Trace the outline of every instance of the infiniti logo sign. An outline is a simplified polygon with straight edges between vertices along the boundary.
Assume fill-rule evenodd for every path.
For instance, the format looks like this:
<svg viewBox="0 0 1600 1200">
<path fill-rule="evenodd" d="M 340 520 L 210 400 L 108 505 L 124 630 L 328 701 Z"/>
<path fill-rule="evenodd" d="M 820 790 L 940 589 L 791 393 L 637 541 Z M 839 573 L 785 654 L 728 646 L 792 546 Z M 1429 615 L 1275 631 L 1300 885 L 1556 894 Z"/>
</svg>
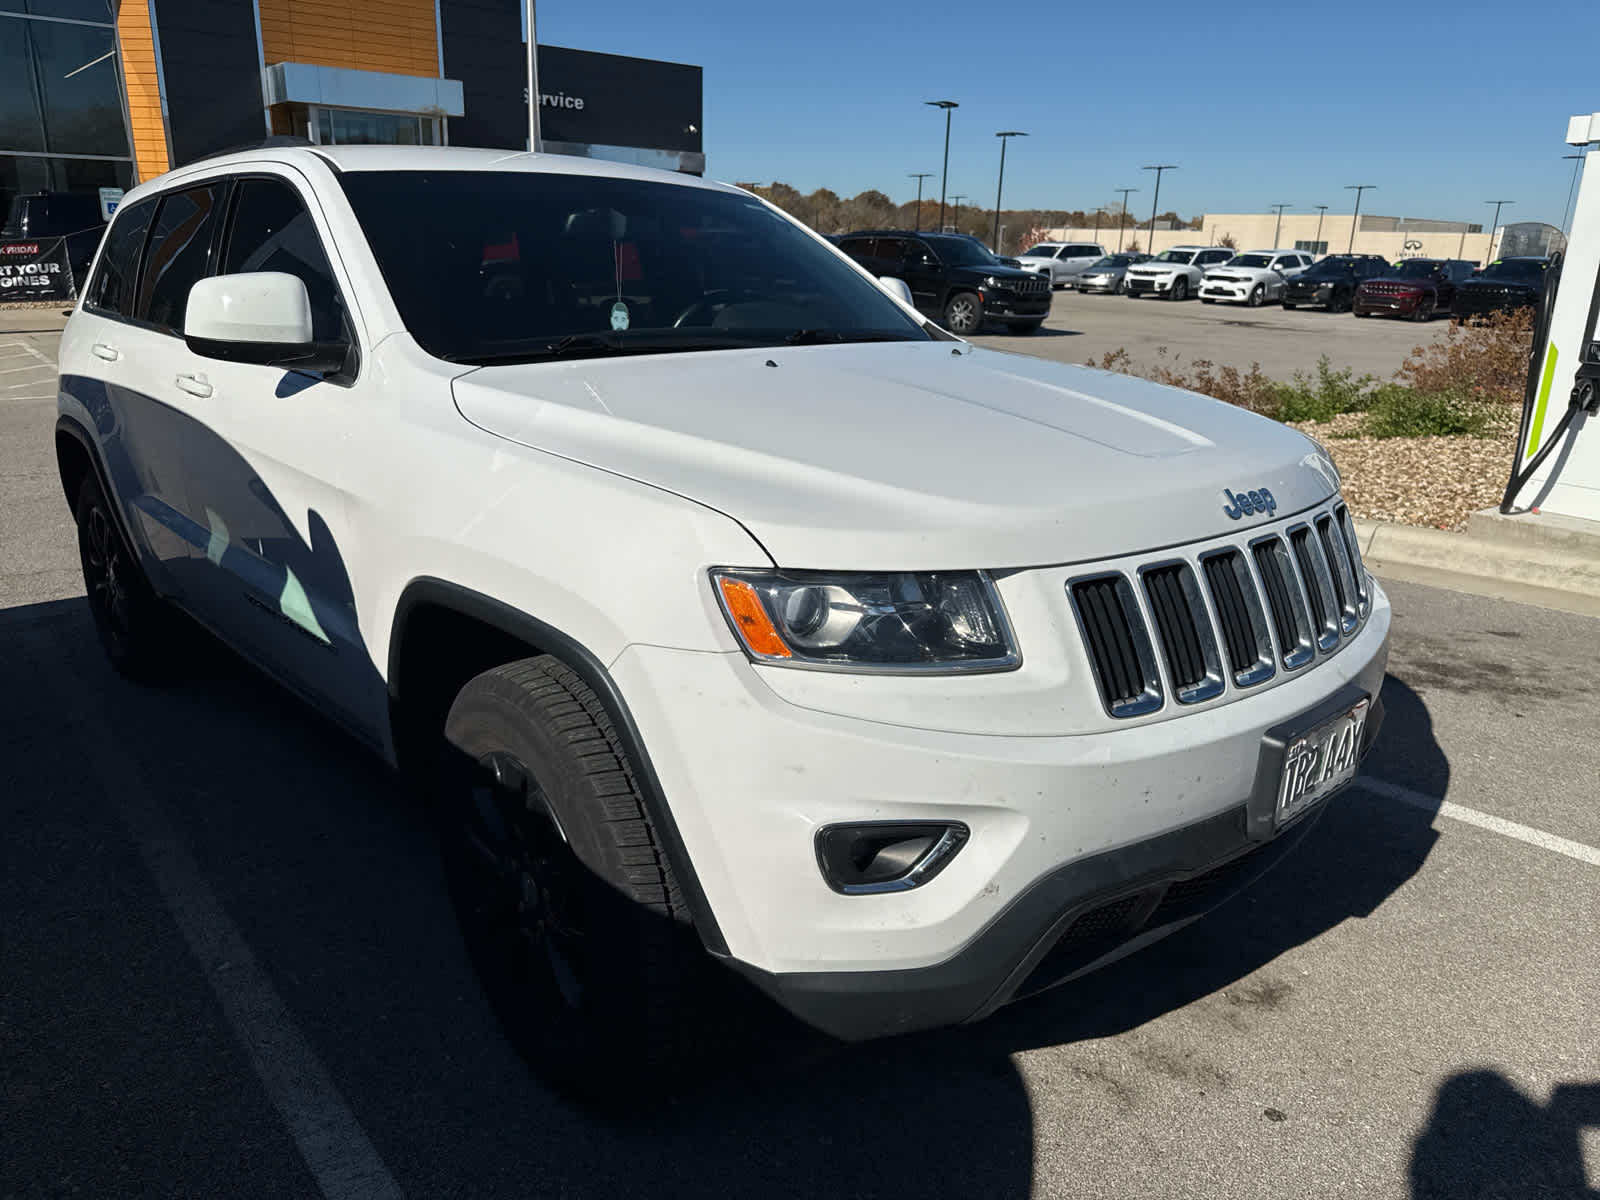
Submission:
<svg viewBox="0 0 1600 1200">
<path fill-rule="evenodd" d="M 1224 489 L 1224 513 L 1235 521 L 1248 514 L 1271 514 L 1275 512 L 1277 505 L 1272 493 L 1264 488 L 1242 492 L 1236 494 L 1228 489 Z"/>
</svg>

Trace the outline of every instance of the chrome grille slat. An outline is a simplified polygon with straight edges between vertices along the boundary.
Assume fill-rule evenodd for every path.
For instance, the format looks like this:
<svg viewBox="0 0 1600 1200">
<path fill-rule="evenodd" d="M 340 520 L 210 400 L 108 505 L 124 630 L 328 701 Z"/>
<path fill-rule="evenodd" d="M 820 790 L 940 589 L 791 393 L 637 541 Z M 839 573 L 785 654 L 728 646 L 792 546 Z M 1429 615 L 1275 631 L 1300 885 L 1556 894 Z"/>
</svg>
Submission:
<svg viewBox="0 0 1600 1200">
<path fill-rule="evenodd" d="M 1146 715 L 1162 708 L 1168 691 L 1181 704 L 1192 704 L 1267 682 L 1281 670 L 1298 671 L 1356 634 L 1371 608 L 1372 597 L 1348 507 L 1341 503 L 1241 544 L 1216 546 L 1197 555 L 1126 565 L 1068 579 L 1066 588 L 1105 710 L 1118 719 Z"/>
</svg>

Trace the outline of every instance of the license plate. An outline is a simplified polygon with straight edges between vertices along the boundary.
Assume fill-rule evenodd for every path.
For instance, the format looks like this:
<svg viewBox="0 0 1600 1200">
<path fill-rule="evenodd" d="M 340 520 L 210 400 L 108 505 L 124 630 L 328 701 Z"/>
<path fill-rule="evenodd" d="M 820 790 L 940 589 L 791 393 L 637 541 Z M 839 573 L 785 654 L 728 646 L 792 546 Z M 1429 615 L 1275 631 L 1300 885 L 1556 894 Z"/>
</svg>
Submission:
<svg viewBox="0 0 1600 1200">
<path fill-rule="evenodd" d="M 1364 699 L 1342 713 L 1294 740 L 1286 747 L 1276 806 L 1276 823 L 1282 824 L 1348 783 L 1354 776 L 1359 763 L 1362 735 L 1371 701 Z"/>
</svg>

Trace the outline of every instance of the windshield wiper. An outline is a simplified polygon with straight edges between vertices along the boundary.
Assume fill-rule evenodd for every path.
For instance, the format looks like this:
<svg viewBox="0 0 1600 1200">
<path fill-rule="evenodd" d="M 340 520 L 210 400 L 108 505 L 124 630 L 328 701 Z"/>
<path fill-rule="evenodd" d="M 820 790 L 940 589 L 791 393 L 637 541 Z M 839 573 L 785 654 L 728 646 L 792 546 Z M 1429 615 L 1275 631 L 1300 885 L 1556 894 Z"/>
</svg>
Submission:
<svg viewBox="0 0 1600 1200">
<path fill-rule="evenodd" d="M 796 345 L 880 342 L 912 340 L 900 334 L 885 332 L 806 329 L 797 329 L 784 336 L 783 341 L 789 345 Z"/>
<path fill-rule="evenodd" d="M 467 351 L 439 356 L 447 361 L 478 366 L 540 361 L 570 354 L 623 355 L 638 353 L 679 352 L 737 348 L 749 345 L 748 340 L 726 336 L 709 336 L 697 330 L 670 333 L 634 334 L 620 332 L 602 333 L 566 334 L 553 340 L 530 344 L 514 350 L 494 351 Z"/>
</svg>

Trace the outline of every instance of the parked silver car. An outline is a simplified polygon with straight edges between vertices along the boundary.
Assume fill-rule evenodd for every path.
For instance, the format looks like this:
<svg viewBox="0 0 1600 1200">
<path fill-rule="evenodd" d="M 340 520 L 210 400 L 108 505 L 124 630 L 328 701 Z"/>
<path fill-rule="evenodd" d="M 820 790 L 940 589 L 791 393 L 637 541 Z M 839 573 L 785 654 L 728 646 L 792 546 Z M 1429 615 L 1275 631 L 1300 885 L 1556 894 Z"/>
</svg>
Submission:
<svg viewBox="0 0 1600 1200">
<path fill-rule="evenodd" d="M 1147 261 L 1151 256 L 1143 253 L 1123 252 L 1102 257 L 1077 275 L 1075 285 L 1079 292 L 1122 293 L 1126 270 L 1131 265 Z"/>
<path fill-rule="evenodd" d="M 1039 243 L 1017 257 L 1017 262 L 1023 269 L 1042 274 L 1048 274 L 1054 287 L 1072 287 L 1083 270 L 1105 256 L 1105 249 L 1097 243 L 1055 243 Z"/>
</svg>

